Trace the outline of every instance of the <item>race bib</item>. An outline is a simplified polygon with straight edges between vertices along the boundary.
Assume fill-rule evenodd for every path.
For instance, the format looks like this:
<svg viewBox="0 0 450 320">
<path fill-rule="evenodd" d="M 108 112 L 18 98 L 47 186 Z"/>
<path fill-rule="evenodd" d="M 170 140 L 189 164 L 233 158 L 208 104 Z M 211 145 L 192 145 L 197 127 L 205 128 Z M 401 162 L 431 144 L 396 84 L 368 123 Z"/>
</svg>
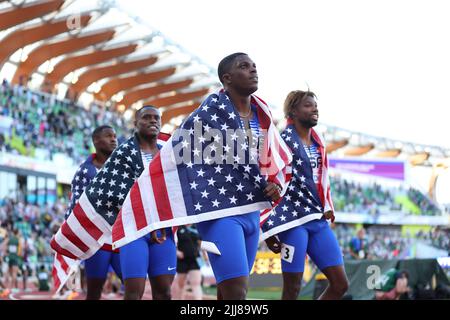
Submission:
<svg viewBox="0 0 450 320">
<path fill-rule="evenodd" d="M 359 253 L 359 257 L 362 259 L 366 258 L 365 257 L 365 252 L 362 250 L 360 250 Z"/>
<path fill-rule="evenodd" d="M 15 245 L 9 245 L 8 248 L 9 252 L 12 253 L 17 253 L 17 246 Z"/>
<path fill-rule="evenodd" d="M 44 272 L 42 272 L 38 274 L 38 279 L 41 280 L 48 280 L 48 274 Z"/>
<path fill-rule="evenodd" d="M 282 243 L 281 250 L 281 259 L 287 262 L 292 263 L 294 255 L 295 249 L 295 247 L 293 246 Z"/>
</svg>

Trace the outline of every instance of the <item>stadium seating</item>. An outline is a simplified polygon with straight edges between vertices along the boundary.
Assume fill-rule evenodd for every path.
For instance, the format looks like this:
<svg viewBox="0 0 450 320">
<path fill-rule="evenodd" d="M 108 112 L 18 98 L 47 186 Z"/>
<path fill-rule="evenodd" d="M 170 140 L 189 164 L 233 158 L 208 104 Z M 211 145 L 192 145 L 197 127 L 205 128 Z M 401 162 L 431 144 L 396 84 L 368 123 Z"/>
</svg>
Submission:
<svg viewBox="0 0 450 320">
<path fill-rule="evenodd" d="M 442 228 L 436 228 L 432 229 L 428 232 L 418 231 L 411 234 L 410 233 L 402 234 L 402 230 L 384 226 L 373 226 L 365 229 L 366 233 L 365 238 L 367 242 L 367 259 L 371 260 L 390 259 L 403 259 L 414 258 L 417 253 L 413 251 L 414 246 L 418 241 L 426 243 L 432 246 L 446 251 L 450 253 L 450 231 Z M 344 256 L 347 260 L 352 258 L 349 252 L 349 245 L 353 237 L 356 237 L 357 227 L 346 224 L 337 224 L 334 229 L 336 235 L 343 251 Z"/>
<path fill-rule="evenodd" d="M 421 192 L 413 188 L 406 189 L 402 187 L 398 188 L 386 187 L 376 183 L 364 184 L 344 179 L 341 177 L 335 176 L 331 178 L 331 190 L 335 208 L 336 211 L 361 213 L 374 215 L 381 213 L 405 213 L 419 215 L 438 215 L 442 214 L 441 210 L 428 198 Z"/>
<path fill-rule="evenodd" d="M 53 260 L 53 254 L 50 245 L 50 239 L 61 223 L 64 218 L 64 214 L 67 207 L 64 200 L 60 199 L 53 205 L 47 205 L 39 206 L 28 204 L 24 204 L 10 199 L 6 199 L 0 207 L 0 248 L 2 246 L 5 235 L 15 229 L 19 229 L 22 242 L 22 253 L 27 250 L 28 264 L 33 272 L 42 264 L 46 266 L 47 270 L 50 270 Z M 2 263 L 7 263 L 4 259 Z"/>
<path fill-rule="evenodd" d="M 10 152 L 51 161 L 55 154 L 62 153 L 74 160 L 75 164 L 80 163 L 92 151 L 90 137 L 92 131 L 97 125 L 107 124 L 114 127 L 119 137 L 128 136 L 128 130 L 123 117 L 114 112 L 103 109 L 96 105 L 92 105 L 89 112 L 85 109 L 71 102 L 56 99 L 54 95 L 50 95 L 37 91 L 33 91 L 21 86 L 12 86 L 5 80 L 0 87 L 0 115 L 11 118 L 13 121 L 8 133 L 0 136 L 0 148 Z"/>
</svg>

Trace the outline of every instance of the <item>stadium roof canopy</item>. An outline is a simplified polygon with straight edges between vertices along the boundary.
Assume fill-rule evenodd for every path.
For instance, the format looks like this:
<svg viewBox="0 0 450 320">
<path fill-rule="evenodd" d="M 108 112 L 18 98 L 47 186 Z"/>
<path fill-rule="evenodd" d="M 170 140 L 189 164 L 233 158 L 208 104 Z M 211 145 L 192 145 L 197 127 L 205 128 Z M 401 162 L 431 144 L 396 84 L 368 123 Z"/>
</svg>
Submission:
<svg viewBox="0 0 450 320">
<path fill-rule="evenodd" d="M 185 107 L 196 105 L 205 94 L 219 86 L 215 70 L 147 23 L 117 7 L 114 1 L 72 0 L 8 0 L 0 2 L 0 78 L 6 79 L 14 84 L 27 84 L 30 88 L 56 94 L 60 98 L 68 98 L 88 107 L 93 101 L 108 106 L 114 106 L 121 111 L 136 108 L 147 102 L 153 103 L 164 111 L 170 109 L 171 118 L 165 117 L 166 121 L 182 116 L 191 109 Z"/>
<path fill-rule="evenodd" d="M 378 158 L 404 160 L 415 166 L 437 166 L 445 164 L 450 164 L 450 149 L 439 146 L 426 145 L 414 143 L 415 142 L 397 140 L 385 137 L 375 136 L 360 132 L 352 131 L 330 125 L 320 124 L 317 130 L 323 134 L 327 143 L 328 152 L 336 156 L 349 157 L 358 157 L 374 159 Z"/>
</svg>

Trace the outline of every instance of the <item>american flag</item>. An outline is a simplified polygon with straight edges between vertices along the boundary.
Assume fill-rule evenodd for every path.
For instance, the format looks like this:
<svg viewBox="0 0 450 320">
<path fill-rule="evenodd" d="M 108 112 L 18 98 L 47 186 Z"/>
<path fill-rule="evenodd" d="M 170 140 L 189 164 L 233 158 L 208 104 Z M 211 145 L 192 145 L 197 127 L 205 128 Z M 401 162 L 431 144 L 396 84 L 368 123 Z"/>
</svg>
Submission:
<svg viewBox="0 0 450 320">
<path fill-rule="evenodd" d="M 51 241 L 51 246 L 56 252 L 73 259 L 87 259 L 97 252 L 104 244 L 111 245 L 111 227 L 114 222 L 127 194 L 135 181 L 144 169 L 139 146 L 135 136 L 132 136 L 117 148 L 115 150 L 86 188 L 62 225 Z M 169 135 L 161 133 L 158 138 L 159 143 L 168 139 Z"/>
<path fill-rule="evenodd" d="M 81 260 L 77 260 L 66 257 L 59 253 L 55 253 L 54 260 L 52 271 L 52 276 L 54 283 L 54 289 L 56 289 L 56 293 L 58 293 L 64 285 L 69 279 L 73 274 L 77 272 Z"/>
<path fill-rule="evenodd" d="M 66 214 L 66 219 L 71 212 L 73 212 L 75 205 L 88 184 L 93 180 L 97 173 L 97 169 L 92 162 L 96 155 L 92 153 L 88 158 L 78 169 L 72 181 L 71 185 L 71 189 L 72 195 L 70 205 L 68 210 Z M 170 135 L 165 133 L 159 133 L 157 144 L 161 147 L 170 137 Z M 102 247 L 103 250 L 112 251 L 112 240 L 110 236 L 105 242 Z M 137 165 L 136 169 L 138 173 L 142 172 L 143 165 Z M 136 142 L 133 138 L 132 143 Z M 108 204 L 107 200 L 105 203 Z M 130 152 L 133 154 L 133 151 Z M 139 160 L 141 159 L 139 156 Z"/>
<path fill-rule="evenodd" d="M 96 156 L 95 152 L 94 154 L 91 154 L 85 162 L 83 162 L 77 170 L 71 183 L 71 195 L 70 204 L 68 209 L 66 213 L 65 220 L 72 211 L 79 198 L 83 192 L 86 186 L 90 183 L 97 173 L 97 169 L 93 163 Z"/>
<path fill-rule="evenodd" d="M 314 129 L 310 129 L 313 140 L 319 145 L 319 150 L 322 161 L 322 171 L 320 183 L 318 188 L 315 183 L 313 177 L 313 173 L 310 161 L 305 151 L 301 140 L 292 124 L 289 124 L 281 135 L 286 143 L 291 148 L 293 155 L 292 170 L 293 172 L 291 181 L 287 191 L 283 198 L 275 209 L 271 211 L 270 215 L 266 221 L 262 224 L 262 240 L 266 239 L 281 232 L 303 224 L 312 220 L 322 218 L 324 212 L 330 211 L 334 211 L 333 205 L 330 193 L 330 187 L 328 175 L 328 160 L 325 148 L 324 139 Z"/>
<path fill-rule="evenodd" d="M 97 173 L 97 169 L 93 163 L 96 154 L 92 154 L 80 165 L 75 174 L 71 184 L 71 197 L 70 204 L 65 216 L 65 219 L 67 219 L 78 201 L 79 198 L 84 191 L 87 185 L 90 183 Z M 79 264 L 79 260 L 72 259 L 64 256 L 58 253 L 55 253 L 52 272 L 54 287 L 58 293 L 73 273 L 77 271 Z"/>
<path fill-rule="evenodd" d="M 290 164 L 292 157 L 289 149 L 280 136 L 273 123 L 267 104 L 254 95 L 251 100 L 255 108 L 264 136 L 260 141 L 258 150 L 251 146 L 245 132 L 242 128 L 239 115 L 235 110 L 227 94 L 223 90 L 209 96 L 183 123 L 176 131 L 134 184 L 125 201 L 113 228 L 113 247 L 120 247 L 156 229 L 199 222 L 228 216 L 244 214 L 260 210 L 267 211 L 275 205 L 265 197 L 263 191 L 269 181 L 278 183 L 286 191 L 290 176 Z"/>
</svg>

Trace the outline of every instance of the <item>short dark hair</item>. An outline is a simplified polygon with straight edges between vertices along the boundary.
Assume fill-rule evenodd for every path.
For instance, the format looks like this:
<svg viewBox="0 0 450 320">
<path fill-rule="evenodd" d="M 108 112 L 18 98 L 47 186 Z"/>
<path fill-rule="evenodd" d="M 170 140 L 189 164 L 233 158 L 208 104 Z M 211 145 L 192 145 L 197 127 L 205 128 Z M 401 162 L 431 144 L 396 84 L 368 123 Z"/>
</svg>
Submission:
<svg viewBox="0 0 450 320">
<path fill-rule="evenodd" d="M 107 125 L 102 125 L 98 127 L 93 131 L 93 132 L 91 136 L 92 140 L 94 140 L 94 138 L 101 134 L 102 131 L 106 129 L 110 129 L 114 130 L 111 126 Z"/>
<path fill-rule="evenodd" d="M 143 106 L 135 112 L 135 120 L 137 120 L 140 116 L 143 111 L 148 109 L 152 109 L 158 112 L 159 113 L 160 113 L 159 109 L 156 107 L 152 105 L 145 105 Z"/>
<path fill-rule="evenodd" d="M 221 60 L 218 66 L 218 76 L 221 83 L 223 84 L 223 82 L 222 78 L 225 73 L 229 72 L 231 66 L 236 58 L 242 55 L 247 55 L 246 53 L 238 52 L 237 52 L 227 56 Z"/>
<path fill-rule="evenodd" d="M 408 280 L 409 278 L 409 272 L 406 270 L 401 270 L 397 272 L 396 276 L 397 280 L 398 278 L 402 278 L 404 275 Z"/>
</svg>

